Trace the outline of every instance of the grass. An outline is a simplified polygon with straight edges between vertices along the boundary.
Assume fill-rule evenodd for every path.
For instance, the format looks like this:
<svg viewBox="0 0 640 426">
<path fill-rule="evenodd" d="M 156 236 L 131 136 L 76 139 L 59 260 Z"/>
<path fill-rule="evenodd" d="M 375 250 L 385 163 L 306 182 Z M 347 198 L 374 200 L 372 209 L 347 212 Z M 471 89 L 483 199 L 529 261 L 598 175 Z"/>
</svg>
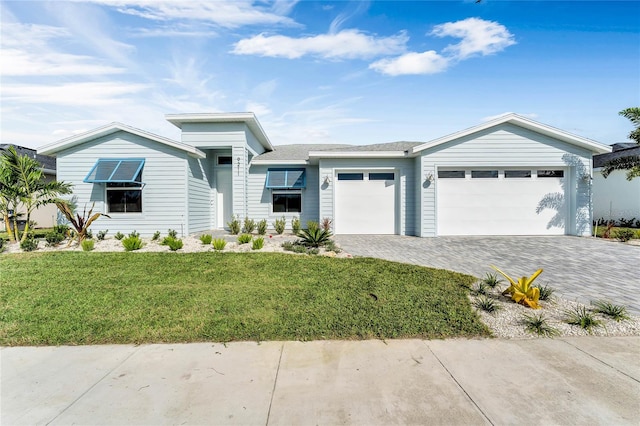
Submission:
<svg viewBox="0 0 640 426">
<path fill-rule="evenodd" d="M 501 307 L 496 300 L 486 296 L 480 296 L 472 303 L 475 307 L 486 312 L 491 313 L 498 311 Z"/>
<path fill-rule="evenodd" d="M 566 321 L 568 324 L 577 326 L 585 330 L 590 333 L 592 332 L 593 328 L 602 326 L 603 325 L 602 321 L 598 320 L 593 313 L 589 311 L 583 306 L 579 306 L 574 309 L 566 312 L 567 317 Z"/>
<path fill-rule="evenodd" d="M 489 331 L 471 307 L 466 295 L 474 278 L 463 274 L 367 258 L 335 259 L 266 253 L 189 253 L 178 256 L 167 253 L 115 253 L 54 252 L 1 255 L 0 260 L 3 282 L 0 294 L 0 345 L 64 345 L 124 343 L 267 340 L 355 339 L 374 338 L 434 338 L 488 336 Z"/>
<path fill-rule="evenodd" d="M 524 314 L 522 318 L 526 330 L 531 333 L 536 335 L 543 336 L 552 337 L 560 335 L 559 330 L 549 325 L 546 318 L 541 314 Z"/>
<path fill-rule="evenodd" d="M 616 305 L 608 301 L 604 300 L 599 300 L 592 303 L 595 312 L 600 313 L 607 316 L 616 321 L 628 320 L 630 318 L 627 312 L 626 307 L 620 305 Z"/>
</svg>

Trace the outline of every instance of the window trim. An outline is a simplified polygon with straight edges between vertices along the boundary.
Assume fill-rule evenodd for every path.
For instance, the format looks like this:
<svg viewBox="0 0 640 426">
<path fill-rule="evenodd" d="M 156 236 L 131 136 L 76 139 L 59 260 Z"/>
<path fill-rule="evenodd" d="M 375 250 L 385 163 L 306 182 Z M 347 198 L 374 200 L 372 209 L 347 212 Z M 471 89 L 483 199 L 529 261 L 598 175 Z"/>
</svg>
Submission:
<svg viewBox="0 0 640 426">
<path fill-rule="evenodd" d="M 270 206 L 270 210 L 272 215 L 303 215 L 303 193 L 302 189 L 287 190 L 285 189 L 272 189 L 271 191 Z M 284 195 L 300 195 L 300 212 L 274 212 L 274 195 Z"/>
</svg>

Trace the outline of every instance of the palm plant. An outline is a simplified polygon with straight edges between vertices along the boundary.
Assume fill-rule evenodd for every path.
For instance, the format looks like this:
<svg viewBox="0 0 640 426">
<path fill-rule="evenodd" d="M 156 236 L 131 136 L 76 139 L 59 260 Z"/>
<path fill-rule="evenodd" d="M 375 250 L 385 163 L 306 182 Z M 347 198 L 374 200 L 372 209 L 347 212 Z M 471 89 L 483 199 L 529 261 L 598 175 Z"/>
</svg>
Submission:
<svg viewBox="0 0 640 426">
<path fill-rule="evenodd" d="M 64 215 L 74 228 L 76 232 L 76 237 L 79 245 L 86 238 L 89 226 L 100 217 L 103 216 L 110 218 L 110 216 L 102 213 L 98 213 L 92 214 L 95 202 L 87 214 L 86 209 L 86 205 L 82 215 L 78 213 L 74 216 L 74 212 L 66 201 L 62 200 L 58 200 L 54 202 L 58 208 Z M 71 244 L 70 240 L 69 244 Z"/>
<path fill-rule="evenodd" d="M 603 178 L 607 178 L 609 174 L 616 170 L 627 170 L 626 179 L 630 181 L 634 178 L 640 177 L 640 156 L 630 156 L 613 159 L 604 164 L 602 171 Z M 640 144 L 640 107 L 630 107 L 619 112 L 620 115 L 630 120 L 634 126 L 634 130 L 629 133 L 628 137 L 633 140 L 638 144 Z"/>
<path fill-rule="evenodd" d="M 311 223 L 308 223 L 308 229 L 304 229 L 299 232 L 298 235 L 301 240 L 301 242 L 304 246 L 317 248 L 324 245 L 329 242 L 332 235 L 330 231 L 320 228 L 316 223 L 314 227 Z"/>
</svg>

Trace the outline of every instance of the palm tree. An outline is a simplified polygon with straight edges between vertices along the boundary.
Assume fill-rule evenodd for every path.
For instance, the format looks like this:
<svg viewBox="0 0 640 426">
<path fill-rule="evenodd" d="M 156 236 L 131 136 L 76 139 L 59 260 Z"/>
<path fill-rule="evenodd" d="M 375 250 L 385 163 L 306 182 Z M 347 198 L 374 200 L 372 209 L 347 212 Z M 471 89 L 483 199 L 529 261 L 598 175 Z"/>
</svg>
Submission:
<svg viewBox="0 0 640 426">
<path fill-rule="evenodd" d="M 607 178 L 609 174 L 616 170 L 627 170 L 626 179 L 630 181 L 636 177 L 640 177 L 640 156 L 627 156 L 629 157 L 624 157 L 613 159 L 604 164 L 602 172 L 603 177 Z M 620 115 L 630 120 L 635 128 L 629 133 L 628 137 L 640 145 L 640 107 L 630 107 L 619 112 Z"/>
<path fill-rule="evenodd" d="M 3 199 L 9 200 L 6 207 L 12 206 L 15 212 L 18 207 L 15 196 L 26 211 L 26 224 L 20 241 L 24 241 L 28 236 L 30 225 L 31 213 L 40 206 L 53 203 L 57 200 L 59 195 L 71 193 L 71 184 L 55 181 L 46 182 L 41 166 L 37 161 L 27 155 L 19 155 L 13 146 L 3 153 L 2 162 L 2 186 Z M 16 215 L 14 213 L 14 228 L 15 240 L 19 239 Z M 2 211 L 5 215 L 5 225 L 8 221 L 7 216 L 8 212 Z M 4 203 L 0 207 L 5 208 Z M 11 233 L 9 227 L 7 231 Z"/>
</svg>

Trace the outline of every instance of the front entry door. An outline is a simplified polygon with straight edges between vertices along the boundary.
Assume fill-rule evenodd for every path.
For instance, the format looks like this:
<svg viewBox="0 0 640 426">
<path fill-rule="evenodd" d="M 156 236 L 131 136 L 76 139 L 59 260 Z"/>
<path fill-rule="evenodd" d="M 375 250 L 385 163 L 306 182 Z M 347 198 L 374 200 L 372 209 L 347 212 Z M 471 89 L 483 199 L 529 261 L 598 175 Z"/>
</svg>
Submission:
<svg viewBox="0 0 640 426">
<path fill-rule="evenodd" d="M 216 171 L 216 202 L 217 228 L 222 229 L 227 228 L 227 223 L 231 221 L 232 215 L 232 168 L 218 168 Z"/>
</svg>

